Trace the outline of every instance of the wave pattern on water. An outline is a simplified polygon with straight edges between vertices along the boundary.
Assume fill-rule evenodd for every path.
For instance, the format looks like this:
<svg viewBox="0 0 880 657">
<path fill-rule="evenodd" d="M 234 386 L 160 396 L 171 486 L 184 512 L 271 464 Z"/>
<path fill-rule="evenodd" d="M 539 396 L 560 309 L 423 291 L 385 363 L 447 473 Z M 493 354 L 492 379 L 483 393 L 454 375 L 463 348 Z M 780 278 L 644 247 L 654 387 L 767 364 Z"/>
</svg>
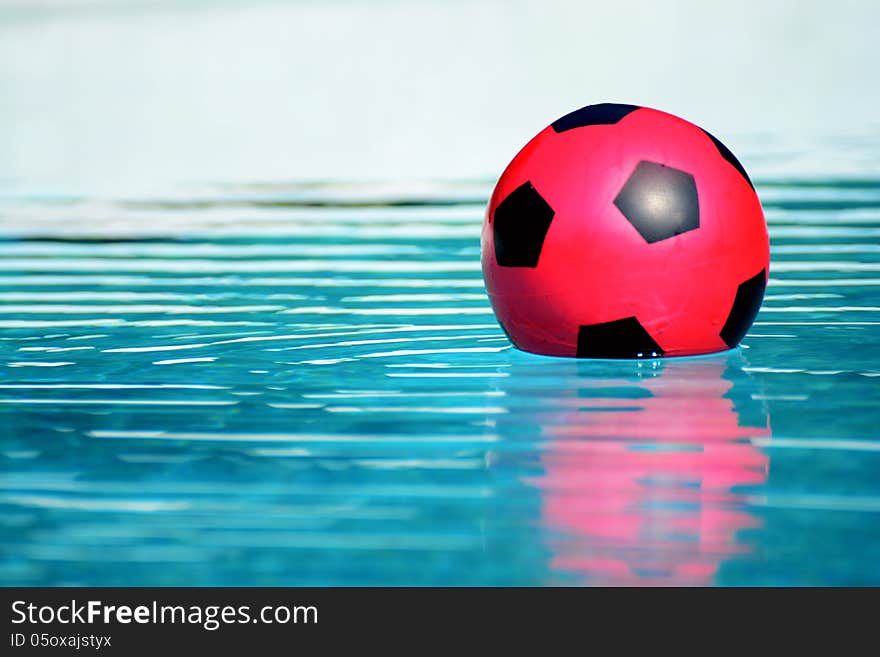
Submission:
<svg viewBox="0 0 880 657">
<path fill-rule="evenodd" d="M 742 349 L 710 357 L 631 363 L 544 359 L 510 349 L 483 294 L 479 263 L 479 227 L 490 184 L 476 181 L 391 190 L 360 185 L 238 186 L 152 199 L 5 198 L 0 204 L 0 521 L 3 540 L 0 579 L 4 584 L 776 584 L 880 584 L 875 560 L 880 556 L 877 339 L 880 334 L 880 186 L 874 181 L 778 180 L 758 184 L 771 228 L 772 266 L 765 304 Z"/>
</svg>

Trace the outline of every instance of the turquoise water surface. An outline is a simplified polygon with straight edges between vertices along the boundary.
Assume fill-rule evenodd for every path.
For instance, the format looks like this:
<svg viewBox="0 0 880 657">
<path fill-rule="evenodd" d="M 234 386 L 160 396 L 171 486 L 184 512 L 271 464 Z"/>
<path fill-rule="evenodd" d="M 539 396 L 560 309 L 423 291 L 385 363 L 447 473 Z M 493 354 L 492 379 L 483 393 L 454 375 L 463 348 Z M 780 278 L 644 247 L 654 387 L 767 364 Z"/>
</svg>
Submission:
<svg viewBox="0 0 880 657">
<path fill-rule="evenodd" d="M 413 185 L 260 185 L 208 187 L 184 193 L 131 198 L 6 195 L 0 209 L 0 580 L 9 585 L 501 585 L 513 584 L 880 585 L 880 442 L 878 438 L 880 303 L 880 182 L 871 179 L 787 178 L 757 180 L 770 228 L 773 264 L 765 304 L 741 349 L 707 357 L 634 362 L 575 361 L 530 355 L 511 348 L 491 314 L 479 269 L 479 230 L 490 181 Z"/>
</svg>

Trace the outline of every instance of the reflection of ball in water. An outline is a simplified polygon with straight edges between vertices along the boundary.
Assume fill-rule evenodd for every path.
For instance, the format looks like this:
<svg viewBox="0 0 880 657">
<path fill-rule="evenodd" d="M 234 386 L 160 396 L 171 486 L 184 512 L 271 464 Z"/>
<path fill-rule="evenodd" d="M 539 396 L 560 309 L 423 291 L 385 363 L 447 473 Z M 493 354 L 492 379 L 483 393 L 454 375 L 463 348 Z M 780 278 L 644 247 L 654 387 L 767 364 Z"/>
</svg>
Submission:
<svg viewBox="0 0 880 657">
<path fill-rule="evenodd" d="M 609 585 L 652 584 L 711 584 L 724 560 L 747 555 L 751 548 L 739 533 L 761 526 L 758 518 L 750 512 L 740 488 L 764 484 L 768 476 L 769 460 L 749 439 L 770 435 L 769 418 L 760 397 L 760 386 L 741 370 L 739 353 L 715 358 L 658 362 L 657 369 L 614 377 L 580 376 L 580 371 L 535 364 L 535 371 L 552 369 L 561 393 L 553 399 L 558 411 L 538 417 L 546 443 L 541 458 L 544 473 L 534 481 L 542 495 L 542 522 L 551 534 L 552 568 L 557 571 L 580 574 L 588 582 Z M 511 418 L 517 425 L 527 423 L 524 418 Z M 570 361 L 558 361 L 566 365 L 589 365 Z"/>
<path fill-rule="evenodd" d="M 769 267 L 768 235 L 760 201 L 742 165 L 721 142 L 693 124 L 660 111 L 628 105 L 606 104 L 584 107 L 554 122 L 529 142 L 504 171 L 490 199 L 482 234 L 482 264 L 487 290 L 499 322 L 517 348 L 547 355 L 608 358 L 630 358 L 709 353 L 735 347 L 751 326 L 763 298 Z"/>
</svg>

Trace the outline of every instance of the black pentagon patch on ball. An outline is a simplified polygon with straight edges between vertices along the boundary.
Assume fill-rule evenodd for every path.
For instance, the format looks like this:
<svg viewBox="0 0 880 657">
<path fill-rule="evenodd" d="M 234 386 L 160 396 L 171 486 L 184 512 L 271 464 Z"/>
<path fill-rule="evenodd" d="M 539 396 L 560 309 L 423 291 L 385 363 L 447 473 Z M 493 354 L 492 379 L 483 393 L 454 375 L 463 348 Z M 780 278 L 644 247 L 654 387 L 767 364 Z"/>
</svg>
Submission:
<svg viewBox="0 0 880 657">
<path fill-rule="evenodd" d="M 530 182 L 526 182 L 508 195 L 495 209 L 493 224 L 493 234 L 495 253 L 497 264 L 504 267 L 536 267 L 538 262 L 546 235 L 554 215 L 554 211 Z"/>
<path fill-rule="evenodd" d="M 754 321 L 762 302 L 766 285 L 766 270 L 762 270 L 755 276 L 747 280 L 739 285 L 735 297 L 732 308 L 726 321 L 719 335 L 730 348 L 734 348 L 744 337 Z"/>
<path fill-rule="evenodd" d="M 653 243 L 699 228 L 699 205 L 696 185 L 692 174 L 664 165 L 642 160 L 637 166 L 613 202 L 625 217 L 636 229 L 648 243 Z"/>
<path fill-rule="evenodd" d="M 614 358 L 618 359 L 641 358 L 650 358 L 662 356 L 664 352 L 639 322 L 635 316 L 628 318 L 597 324 L 579 326 L 576 357 L 581 358 Z"/>
<path fill-rule="evenodd" d="M 734 155 L 721 141 L 705 130 L 701 129 L 711 140 L 722 157 L 732 165 L 743 177 L 753 190 L 755 190 L 754 186 L 744 167 Z"/>
<path fill-rule="evenodd" d="M 595 125 L 608 125 L 615 124 L 627 115 L 640 108 L 633 105 L 609 103 L 590 105 L 574 111 L 558 119 L 551 124 L 554 131 L 558 133 L 580 127 Z"/>
<path fill-rule="evenodd" d="M 519 348 L 518 346 L 505 326 L 499 321 L 499 325 L 508 341 L 515 347 Z"/>
</svg>

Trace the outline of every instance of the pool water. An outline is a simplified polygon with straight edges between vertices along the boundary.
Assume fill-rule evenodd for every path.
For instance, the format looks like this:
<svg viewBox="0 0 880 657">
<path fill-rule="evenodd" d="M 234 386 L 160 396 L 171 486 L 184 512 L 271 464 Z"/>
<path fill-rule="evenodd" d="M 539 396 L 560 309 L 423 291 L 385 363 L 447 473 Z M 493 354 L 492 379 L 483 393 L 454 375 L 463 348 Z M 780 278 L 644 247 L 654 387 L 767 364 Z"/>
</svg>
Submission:
<svg viewBox="0 0 880 657">
<path fill-rule="evenodd" d="M 511 349 L 485 298 L 479 263 L 480 223 L 491 180 L 398 186 L 345 184 L 219 186 L 134 198 L 7 195 L 0 212 L 0 583 L 19 585 L 880 585 L 880 360 L 880 184 L 873 179 L 764 178 L 757 181 L 771 231 L 771 275 L 764 306 L 740 350 L 704 357 L 632 362 L 552 359 Z"/>
</svg>

